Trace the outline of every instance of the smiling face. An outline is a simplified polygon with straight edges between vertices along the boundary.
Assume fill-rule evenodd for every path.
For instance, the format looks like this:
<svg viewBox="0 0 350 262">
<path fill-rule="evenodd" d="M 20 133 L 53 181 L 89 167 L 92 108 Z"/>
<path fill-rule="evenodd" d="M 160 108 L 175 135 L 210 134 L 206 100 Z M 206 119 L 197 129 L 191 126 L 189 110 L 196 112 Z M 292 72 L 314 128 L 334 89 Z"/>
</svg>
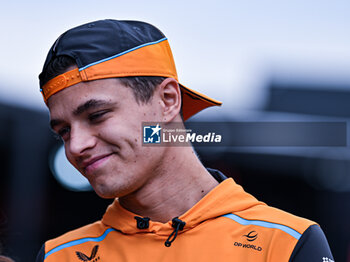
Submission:
<svg viewBox="0 0 350 262">
<path fill-rule="evenodd" d="M 51 97 L 48 104 L 51 118 L 51 127 L 64 141 L 66 155 L 71 164 L 81 172 L 88 180 L 98 195 L 105 198 L 121 197 L 131 193 L 140 188 L 151 178 L 154 170 L 158 168 L 161 163 L 165 148 L 159 147 L 142 147 L 142 122 L 158 122 L 162 120 L 162 106 L 161 97 L 155 94 L 147 104 L 136 103 L 132 90 L 126 87 L 117 79 L 105 79 L 88 82 L 82 82 L 61 91 Z"/>
</svg>

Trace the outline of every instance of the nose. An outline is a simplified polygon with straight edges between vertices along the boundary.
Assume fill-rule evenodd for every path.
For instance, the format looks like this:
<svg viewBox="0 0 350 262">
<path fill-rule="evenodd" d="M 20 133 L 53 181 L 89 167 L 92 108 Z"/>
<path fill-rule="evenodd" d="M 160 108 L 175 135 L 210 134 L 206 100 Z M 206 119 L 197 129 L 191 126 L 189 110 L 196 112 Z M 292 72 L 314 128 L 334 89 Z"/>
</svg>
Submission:
<svg viewBox="0 0 350 262">
<path fill-rule="evenodd" d="M 66 150 L 68 150 L 70 155 L 75 156 L 80 156 L 85 153 L 86 153 L 86 151 L 92 148 L 96 145 L 96 137 L 93 135 L 92 131 L 87 128 L 81 127 L 83 126 L 79 126 L 75 127 L 71 127 L 70 136 L 70 137 Z"/>
</svg>

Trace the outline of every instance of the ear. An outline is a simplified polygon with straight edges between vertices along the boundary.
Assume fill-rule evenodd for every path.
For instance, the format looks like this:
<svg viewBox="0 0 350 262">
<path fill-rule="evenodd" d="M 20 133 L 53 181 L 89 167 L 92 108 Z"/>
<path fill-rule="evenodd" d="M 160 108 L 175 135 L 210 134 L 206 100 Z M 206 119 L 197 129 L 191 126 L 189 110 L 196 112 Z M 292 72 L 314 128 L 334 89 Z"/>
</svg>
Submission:
<svg viewBox="0 0 350 262">
<path fill-rule="evenodd" d="M 175 79 L 171 78 L 166 78 L 159 86 L 159 90 L 160 97 L 162 101 L 163 111 L 163 121 L 165 122 L 169 122 L 175 119 L 177 115 L 178 116 L 181 116 L 179 115 L 181 108 L 181 93 L 180 88 L 178 83 Z"/>
</svg>

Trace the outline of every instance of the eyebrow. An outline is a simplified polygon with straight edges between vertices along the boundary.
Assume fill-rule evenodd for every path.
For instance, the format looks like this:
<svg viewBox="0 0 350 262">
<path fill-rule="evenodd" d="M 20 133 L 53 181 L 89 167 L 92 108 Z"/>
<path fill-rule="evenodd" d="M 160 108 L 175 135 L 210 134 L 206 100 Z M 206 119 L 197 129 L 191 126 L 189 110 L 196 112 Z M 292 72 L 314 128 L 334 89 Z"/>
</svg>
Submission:
<svg viewBox="0 0 350 262">
<path fill-rule="evenodd" d="M 90 109 L 94 109 L 99 107 L 109 105 L 113 103 L 103 100 L 90 99 L 84 103 L 78 106 L 73 112 L 74 115 L 79 115 L 85 112 Z"/>
<path fill-rule="evenodd" d="M 73 112 L 73 114 L 77 116 L 82 114 L 88 110 L 95 109 L 102 106 L 107 106 L 113 104 L 113 103 L 103 100 L 90 99 L 77 107 Z M 54 129 L 54 127 L 64 122 L 63 120 L 57 119 L 53 119 L 50 121 L 50 125 L 51 129 Z"/>
</svg>

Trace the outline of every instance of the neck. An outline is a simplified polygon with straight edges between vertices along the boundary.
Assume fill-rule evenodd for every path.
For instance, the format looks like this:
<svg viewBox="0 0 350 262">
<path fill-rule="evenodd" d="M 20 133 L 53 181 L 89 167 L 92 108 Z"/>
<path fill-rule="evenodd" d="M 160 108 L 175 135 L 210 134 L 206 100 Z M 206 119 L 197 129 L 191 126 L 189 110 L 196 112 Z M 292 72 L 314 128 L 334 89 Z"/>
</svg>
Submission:
<svg viewBox="0 0 350 262">
<path fill-rule="evenodd" d="M 211 190 L 215 187 L 218 183 L 208 172 L 200 162 L 195 153 L 191 147 L 173 147 L 163 156 L 164 162 L 154 172 L 153 178 L 137 191 L 125 196 L 119 198 L 120 204 L 126 209 L 134 213 L 144 217 L 150 217 L 152 221 L 166 222 L 177 216 L 180 216 L 193 206 Z"/>
</svg>

